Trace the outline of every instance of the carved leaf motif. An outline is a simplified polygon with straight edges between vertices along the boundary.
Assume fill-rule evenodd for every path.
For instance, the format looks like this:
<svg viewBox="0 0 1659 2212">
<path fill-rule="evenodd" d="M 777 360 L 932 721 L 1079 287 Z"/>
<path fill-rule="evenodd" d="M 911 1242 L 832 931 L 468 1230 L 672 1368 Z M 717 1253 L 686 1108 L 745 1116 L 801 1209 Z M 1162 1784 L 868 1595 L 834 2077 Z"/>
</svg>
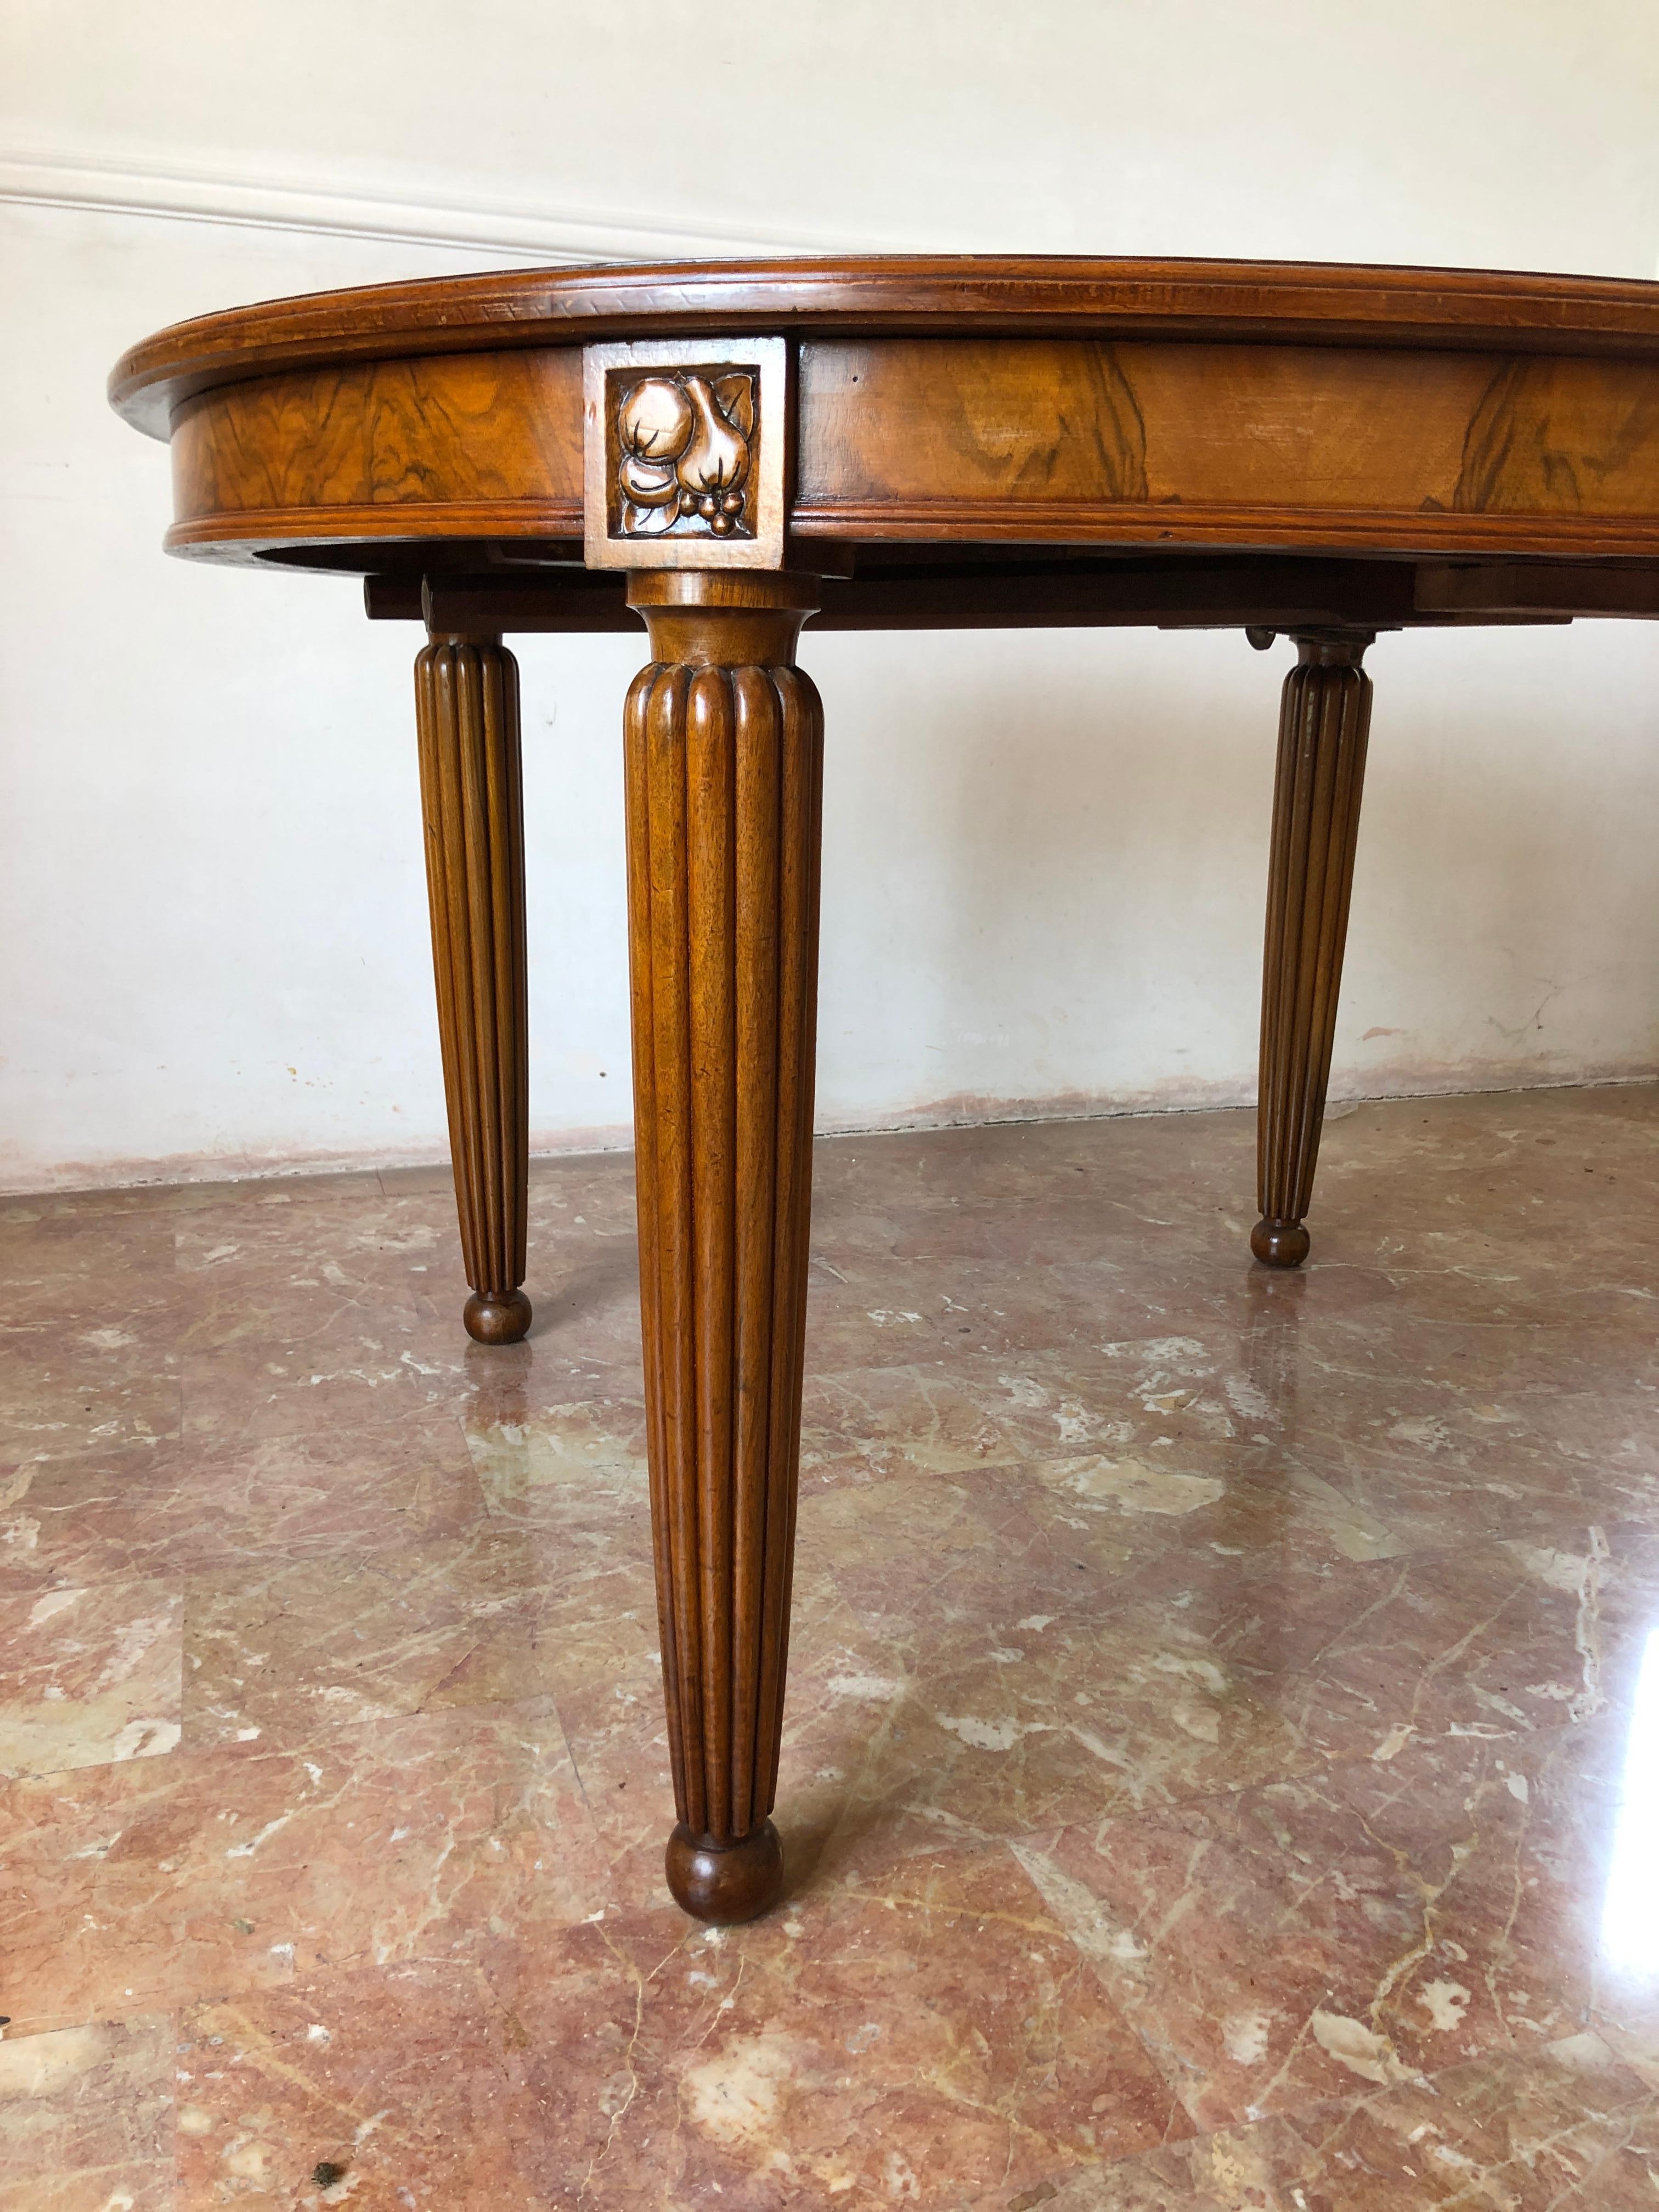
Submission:
<svg viewBox="0 0 1659 2212">
<path fill-rule="evenodd" d="M 754 387 L 752 377 L 745 372 L 712 380 L 712 387 L 721 412 L 746 441 L 753 438 L 755 423 Z"/>
<path fill-rule="evenodd" d="M 624 502 L 622 519 L 624 532 L 630 535 L 665 535 L 673 528 L 678 518 L 678 507 L 677 500 L 671 505 L 643 506 L 632 502 Z"/>
</svg>

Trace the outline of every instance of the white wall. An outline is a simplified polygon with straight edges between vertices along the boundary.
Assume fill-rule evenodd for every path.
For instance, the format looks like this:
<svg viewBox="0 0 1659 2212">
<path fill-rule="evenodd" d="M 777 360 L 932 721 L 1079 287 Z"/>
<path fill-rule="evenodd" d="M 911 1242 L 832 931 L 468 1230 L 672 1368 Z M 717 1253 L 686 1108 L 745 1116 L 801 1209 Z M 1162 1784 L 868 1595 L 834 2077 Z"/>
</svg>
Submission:
<svg viewBox="0 0 1659 2212">
<path fill-rule="evenodd" d="M 416 801 L 409 665 L 417 631 L 365 623 L 351 583 L 166 562 L 167 459 L 106 412 L 102 379 L 127 342 L 178 316 L 289 290 L 533 259 L 771 247 L 1210 252 L 1455 262 L 1651 275 L 1659 246 L 1659 25 L 1644 0 L 1401 0 L 1363 11 L 1326 0 L 1029 0 L 1015 9 L 986 0 L 761 0 L 735 12 L 654 0 L 345 0 L 11 1 L 0 19 L 0 1183 L 12 1188 L 434 1155 L 443 1143 Z M 1241 1101 L 1250 1097 L 1276 689 L 1290 649 L 1261 659 L 1228 633 L 810 638 L 830 727 L 820 1090 L 826 1127 L 1004 1110 Z M 1659 1067 L 1659 635 L 1637 624 L 1383 640 L 1336 1084 L 1348 1093 L 1645 1074 Z M 617 719 L 636 644 L 523 640 L 532 941 L 533 1122 L 543 1146 L 623 1140 L 629 1117 Z"/>
</svg>

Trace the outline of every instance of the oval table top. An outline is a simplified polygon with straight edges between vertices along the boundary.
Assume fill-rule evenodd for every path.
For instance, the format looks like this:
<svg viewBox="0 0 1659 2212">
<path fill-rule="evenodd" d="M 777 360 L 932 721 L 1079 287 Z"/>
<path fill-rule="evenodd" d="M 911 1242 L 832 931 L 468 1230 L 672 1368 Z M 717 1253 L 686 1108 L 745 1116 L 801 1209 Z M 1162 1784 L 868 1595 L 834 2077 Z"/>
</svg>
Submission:
<svg viewBox="0 0 1659 2212">
<path fill-rule="evenodd" d="M 132 348 L 111 375 L 110 399 L 128 422 L 172 445 L 176 508 L 168 548 L 196 557 L 349 569 L 407 590 L 433 573 L 572 569 L 583 558 L 583 348 L 623 343 L 787 339 L 792 443 L 784 500 L 790 563 L 835 575 L 1001 574 L 1102 573 L 1102 563 L 1173 575 L 1170 560 L 1322 562 L 1371 574 L 1376 619 L 1558 618 L 1575 611 L 1650 612 L 1659 560 L 1659 283 L 1508 272 L 1194 260 L 900 257 L 513 270 L 289 298 L 184 322 Z M 618 587 L 596 577 L 585 605 L 611 607 Z"/>
</svg>

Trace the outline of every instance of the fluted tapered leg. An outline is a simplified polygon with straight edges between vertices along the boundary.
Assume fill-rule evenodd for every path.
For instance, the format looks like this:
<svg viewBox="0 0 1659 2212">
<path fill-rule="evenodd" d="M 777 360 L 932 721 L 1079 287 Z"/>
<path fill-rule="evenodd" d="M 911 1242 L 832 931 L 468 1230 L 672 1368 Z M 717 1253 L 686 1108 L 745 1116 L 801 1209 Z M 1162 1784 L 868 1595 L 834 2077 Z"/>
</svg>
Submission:
<svg viewBox="0 0 1659 2212">
<path fill-rule="evenodd" d="M 670 1887 L 685 1910 L 711 1922 L 751 1918 L 780 1893 L 782 1850 L 771 1821 L 782 1722 L 799 1448 L 811 1173 L 823 723 L 816 690 L 793 665 L 795 637 L 811 592 L 791 579 L 680 574 L 636 579 L 630 599 L 648 617 L 654 659 L 630 689 L 625 718 L 630 944 L 641 1294 L 653 1518 L 668 1729 L 678 1821 L 666 1852 Z"/>
<path fill-rule="evenodd" d="M 528 1077 L 524 852 L 517 665 L 497 640 L 439 638 L 416 658 L 416 700 L 426 857 L 442 1061 L 464 1263 L 472 1292 L 463 1314 L 467 1332 L 481 1343 L 504 1344 L 524 1337 L 532 1314 L 520 1285 L 526 1273 L 528 1149 Z"/>
<path fill-rule="evenodd" d="M 1310 1201 L 1330 1066 L 1353 872 L 1372 688 L 1360 664 L 1370 633 L 1301 633 L 1298 664 L 1286 678 L 1282 701 L 1269 878 L 1261 1024 L 1258 1119 L 1258 1199 L 1261 1217 L 1251 1235 L 1257 1259 L 1278 1267 L 1299 1265 L 1310 1247 L 1304 1220 Z"/>
</svg>

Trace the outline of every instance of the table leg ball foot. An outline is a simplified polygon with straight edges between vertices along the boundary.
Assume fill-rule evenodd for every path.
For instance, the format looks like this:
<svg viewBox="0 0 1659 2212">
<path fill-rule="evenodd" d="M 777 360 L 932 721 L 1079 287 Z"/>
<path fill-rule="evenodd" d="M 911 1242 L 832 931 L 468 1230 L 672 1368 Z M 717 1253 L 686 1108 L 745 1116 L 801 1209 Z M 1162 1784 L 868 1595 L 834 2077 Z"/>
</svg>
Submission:
<svg viewBox="0 0 1659 2212">
<path fill-rule="evenodd" d="M 713 1924 L 733 1924 L 755 1919 L 777 1902 L 783 1888 L 784 1864 L 781 1838 L 769 1818 L 743 1838 L 724 1845 L 696 1835 L 682 1822 L 674 1828 L 665 1851 L 665 1869 L 670 1891 L 683 1910 L 696 1920 Z"/>
<path fill-rule="evenodd" d="M 464 1323 L 470 1336 L 479 1343 L 495 1346 L 511 1344 L 524 1339 L 529 1328 L 532 1315 L 532 1304 L 523 1291 L 516 1289 L 505 1293 L 473 1293 L 464 1309 Z"/>
<path fill-rule="evenodd" d="M 1300 1222 L 1273 1221 L 1264 1218 L 1256 1224 L 1250 1235 L 1250 1246 L 1255 1259 L 1267 1265 L 1280 1268 L 1291 1268 L 1302 1265 L 1310 1249 L 1310 1234 Z"/>
</svg>

